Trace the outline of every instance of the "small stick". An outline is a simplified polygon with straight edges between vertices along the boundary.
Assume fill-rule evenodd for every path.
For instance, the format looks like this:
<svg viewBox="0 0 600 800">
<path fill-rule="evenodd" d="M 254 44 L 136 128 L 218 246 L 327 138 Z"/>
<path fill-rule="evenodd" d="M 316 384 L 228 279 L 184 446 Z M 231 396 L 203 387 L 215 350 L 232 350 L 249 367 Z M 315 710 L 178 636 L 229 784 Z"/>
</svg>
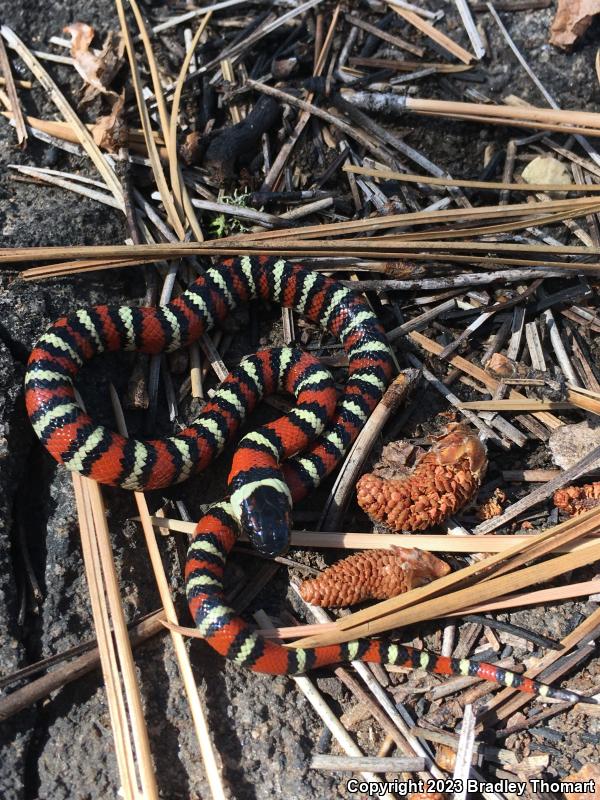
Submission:
<svg viewBox="0 0 600 800">
<path fill-rule="evenodd" d="M 435 73 L 444 74 L 454 74 L 467 72 L 471 70 L 472 66 L 449 64 L 441 62 L 429 62 L 405 60 L 396 60 L 391 58 L 351 57 L 349 60 L 352 67 L 362 66 L 385 69 L 391 69 L 402 72 L 410 72 L 433 69 Z"/>
<path fill-rule="evenodd" d="M 470 8 L 465 0 L 454 0 L 466 31 L 472 44 L 476 59 L 481 60 L 485 55 L 486 51 L 483 42 L 472 17 Z"/>
<path fill-rule="evenodd" d="M 452 309 L 456 308 L 456 298 L 452 298 L 443 302 L 431 309 L 421 314 L 409 321 L 387 332 L 388 341 L 391 343 L 412 331 L 422 327 L 426 327 L 428 323 Z"/>
<path fill-rule="evenodd" d="M 221 0 L 221 2 L 211 4 L 207 7 L 198 8 L 175 17 L 171 17 L 164 21 L 152 27 L 151 32 L 155 35 L 171 28 L 189 21 L 200 15 L 238 5 L 243 5 L 246 0 Z"/>
<path fill-rule="evenodd" d="M 391 757 L 360 757 L 325 755 L 314 755 L 311 761 L 310 768 L 328 771 L 343 771 L 360 772 L 367 770 L 376 773 L 390 772 L 394 773 L 407 772 L 415 772 L 423 770 L 425 766 L 425 758 Z"/>
<path fill-rule="evenodd" d="M 425 367 L 421 361 L 411 354 L 408 354 L 408 358 L 412 365 L 420 369 L 425 379 L 452 405 L 460 410 L 464 417 L 479 429 L 484 439 L 490 439 L 500 446 L 504 449 L 509 449 L 510 445 L 508 445 L 497 435 L 495 431 L 484 422 L 475 414 L 467 409 L 464 409 L 462 401 L 452 392 L 429 370 Z"/>
<path fill-rule="evenodd" d="M 544 357 L 542 346 L 536 321 L 534 320 L 525 324 L 525 332 L 527 344 L 531 360 L 531 364 L 533 368 L 544 372 L 546 371 L 546 363 Z"/>
<path fill-rule="evenodd" d="M 270 228 L 277 227 L 285 227 L 286 221 L 275 215 L 259 211 L 255 209 L 221 202 L 217 202 L 192 198 L 192 205 L 197 208 L 249 220 Z M 153 192 L 152 199 L 157 199 L 161 196 Z"/>
<path fill-rule="evenodd" d="M 26 89 L 32 89 L 32 82 L 23 80 L 14 80 L 13 78 L 13 82 L 16 87 Z M 0 76 L 0 85 L 4 86 L 8 85 L 6 79 Z"/>
<path fill-rule="evenodd" d="M 478 623 L 493 629 L 509 633 L 513 636 L 525 639 L 526 641 L 530 641 L 539 646 L 555 650 L 562 650 L 561 646 L 554 640 L 540 634 L 525 629 L 519 626 L 477 614 L 468 614 L 463 617 L 465 621 Z"/>
<path fill-rule="evenodd" d="M 229 376 L 229 371 L 222 359 L 220 354 L 212 340 L 208 334 L 203 334 L 199 341 L 201 347 L 213 370 L 219 379 L 220 382 L 224 380 Z"/>
<path fill-rule="evenodd" d="M 10 103 L 10 109 L 12 113 L 15 125 L 17 136 L 17 142 L 22 149 L 26 149 L 28 135 L 21 107 L 4 42 L 0 36 L 0 71 L 4 77 L 3 78 Z"/>
<path fill-rule="evenodd" d="M 477 316 L 474 321 L 469 324 L 455 339 L 445 346 L 439 358 L 445 359 L 454 352 L 464 343 L 470 338 L 471 334 L 477 330 L 499 311 L 497 307 L 496 309 L 487 309 Z"/>
<path fill-rule="evenodd" d="M 292 220 L 296 220 L 330 207 L 335 203 L 333 197 L 324 197 L 291 210 L 284 212 L 280 215 L 280 219 Z"/>
<path fill-rule="evenodd" d="M 571 330 L 572 338 L 570 343 L 573 354 L 579 363 L 581 368 L 580 374 L 582 374 L 586 388 L 595 392 L 600 393 L 600 383 L 597 378 L 591 362 L 591 356 L 588 349 L 581 340 L 576 331 Z M 584 352 L 584 347 L 587 352 Z"/>
<path fill-rule="evenodd" d="M 390 734 L 386 734 L 386 736 L 381 745 L 376 755 L 381 758 L 387 757 L 394 746 L 394 738 Z"/>
<path fill-rule="evenodd" d="M 539 184 L 500 182 L 445 178 L 437 178 L 433 176 L 408 174 L 381 168 L 374 168 L 347 164 L 343 166 L 343 171 L 368 175 L 375 178 L 388 179 L 403 182 L 446 187 L 450 186 L 466 188 L 476 188 L 489 190 L 529 192 L 537 191 L 550 193 L 555 192 L 563 193 L 568 192 L 600 192 L 600 185 L 594 184 Z"/>
<path fill-rule="evenodd" d="M 482 756 L 486 759 L 490 759 L 499 763 L 515 765 L 520 763 L 518 756 L 510 750 L 498 748 L 493 746 L 475 742 L 474 747 L 474 752 Z M 412 728 L 412 733 L 417 737 L 445 745 L 455 750 L 458 746 L 459 738 L 457 734 L 441 731 L 428 729 L 419 725 Z"/>
<path fill-rule="evenodd" d="M 466 410 L 477 411 L 494 411 L 502 413 L 520 411 L 557 411 L 572 410 L 576 407 L 573 403 L 564 401 L 553 401 L 533 399 L 504 399 L 500 400 L 490 400 L 463 402 L 459 401 L 458 408 L 462 411 Z"/>
<path fill-rule="evenodd" d="M 511 336 L 507 352 L 507 358 L 513 360 L 517 360 L 521 345 L 524 327 L 525 317 L 525 309 L 521 306 L 516 306 L 513 312 L 513 317 L 511 329 Z"/>
<path fill-rule="evenodd" d="M 551 309 L 547 309 L 544 313 L 545 322 L 550 335 L 550 339 L 552 346 L 560 367 L 564 375 L 568 382 L 576 387 L 580 387 L 581 383 L 573 368 L 567 355 L 565 347 L 559 330 Z"/>
<path fill-rule="evenodd" d="M 510 332 L 512 325 L 512 319 L 508 319 L 503 322 L 491 341 L 488 347 L 485 351 L 481 359 L 481 363 L 485 366 L 493 354 L 499 351 L 503 346 Z"/>
<path fill-rule="evenodd" d="M 190 367 L 191 393 L 193 398 L 200 399 L 204 399 L 204 392 L 202 378 L 201 362 L 198 342 L 195 342 L 189 345 Z"/>
<path fill-rule="evenodd" d="M 292 530 L 291 535 L 291 545 L 303 548 L 315 548 L 354 549 L 358 550 L 397 546 L 410 548 L 415 547 L 433 552 L 472 553 L 478 552 L 499 553 L 510 548 L 516 544 L 525 544 L 532 541 L 532 535 L 488 535 L 449 536 L 442 534 L 380 534 L 345 532 L 308 531 Z M 160 530 L 184 533 L 190 535 L 194 532 L 196 523 L 164 517 L 153 516 L 150 523 Z M 589 538 L 583 537 L 580 544 L 567 543 L 556 548 L 556 552 L 570 553 L 594 543 L 593 534 Z M 247 541 L 242 533 L 241 541 Z"/>
<path fill-rule="evenodd" d="M 440 19 L 443 15 L 442 11 L 433 12 L 429 10 L 413 4 L 404 0 L 388 0 L 388 5 L 394 5 L 406 10 L 411 11 L 427 19 L 434 21 Z"/>
<path fill-rule="evenodd" d="M 506 470 L 502 471 L 502 477 L 505 482 L 538 482 L 543 483 L 553 479 L 562 473 L 562 470 L 556 469 L 533 469 L 529 470 Z M 594 474 L 590 472 L 590 476 Z"/>
<path fill-rule="evenodd" d="M 454 793 L 454 800 L 466 800 L 468 780 L 471 772 L 472 759 L 475 743 L 475 732 L 476 720 L 473 710 L 472 705 L 469 704 L 464 707 L 461 732 L 458 744 L 453 778 L 459 783 L 460 789 Z"/>
<path fill-rule="evenodd" d="M 495 8 L 500 11 L 506 11 L 510 12 L 535 10 L 549 8 L 552 4 L 552 0 L 498 0 L 495 4 Z M 489 11 L 487 2 L 475 2 L 471 4 L 472 10 L 478 13 Z"/>
<path fill-rule="evenodd" d="M 38 169 L 34 167 L 15 165 L 9 165 L 9 168 L 21 174 L 34 177 L 36 182 L 41 182 L 60 187 L 114 208 L 122 210 L 122 205 L 113 195 L 83 186 L 73 181 L 69 180 L 47 173 L 43 173 Z"/>
<path fill-rule="evenodd" d="M 470 64 L 473 59 L 473 55 L 456 43 L 449 37 L 439 31 L 412 11 L 404 9 L 390 3 L 393 10 L 408 22 L 435 42 L 452 55 L 457 58 L 465 64 Z"/>
<path fill-rule="evenodd" d="M 585 475 L 600 466 L 600 445 L 591 451 L 570 468 L 562 471 L 557 477 L 549 481 L 509 507 L 500 515 L 480 523 L 474 530 L 474 534 L 487 534 L 510 521 L 525 511 L 550 497 L 555 491 Z"/>
<path fill-rule="evenodd" d="M 396 36 L 389 33 L 356 17 L 346 14 L 345 19 L 352 25 L 366 31 L 372 35 L 386 42 L 399 49 L 405 50 L 412 53 L 418 57 L 422 57 L 426 53 L 424 49 Z"/>
<path fill-rule="evenodd" d="M 451 657 L 453 651 L 456 634 L 456 624 L 451 624 L 444 627 L 442 638 L 441 653 L 442 656 Z"/>
</svg>

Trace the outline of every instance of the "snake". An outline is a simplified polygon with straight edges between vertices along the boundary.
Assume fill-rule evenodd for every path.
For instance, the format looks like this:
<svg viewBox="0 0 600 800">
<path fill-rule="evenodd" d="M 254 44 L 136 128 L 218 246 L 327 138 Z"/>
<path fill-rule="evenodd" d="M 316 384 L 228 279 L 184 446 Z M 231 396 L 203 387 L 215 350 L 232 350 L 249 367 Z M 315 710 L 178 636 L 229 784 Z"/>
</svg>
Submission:
<svg viewBox="0 0 600 800">
<path fill-rule="evenodd" d="M 594 700 L 476 660 L 449 658 L 391 641 L 367 639 L 309 648 L 287 647 L 263 637 L 228 605 L 223 585 L 226 559 L 243 530 L 260 553 L 272 557 L 287 551 L 290 539 L 289 527 L 293 503 L 307 496 L 338 466 L 384 394 L 395 372 L 394 359 L 382 325 L 363 296 L 333 279 L 282 258 L 244 256 L 227 259 L 205 270 L 183 293 L 163 306 L 100 305 L 75 311 L 57 320 L 34 344 L 25 375 L 25 402 L 33 429 L 48 452 L 65 467 L 102 483 L 135 491 L 166 488 L 208 468 L 262 398 L 280 390 L 294 395 L 297 401 L 286 416 L 246 434 L 239 443 L 228 480 L 229 498 L 212 506 L 197 525 L 188 550 L 185 572 L 186 593 L 191 616 L 205 641 L 226 658 L 253 671 L 274 674 L 300 674 L 317 667 L 354 660 L 419 668 L 442 675 L 470 675 L 529 693 L 570 702 Z M 102 352 L 135 351 L 153 355 L 185 348 L 226 318 L 233 309 L 254 299 L 272 301 L 299 313 L 339 340 L 348 358 L 348 378 L 339 397 L 332 377 L 317 359 L 296 348 L 266 348 L 245 359 L 230 374 L 192 423 L 175 435 L 156 439 L 128 438 L 94 421 L 79 404 L 74 381 L 83 364 Z"/>
</svg>

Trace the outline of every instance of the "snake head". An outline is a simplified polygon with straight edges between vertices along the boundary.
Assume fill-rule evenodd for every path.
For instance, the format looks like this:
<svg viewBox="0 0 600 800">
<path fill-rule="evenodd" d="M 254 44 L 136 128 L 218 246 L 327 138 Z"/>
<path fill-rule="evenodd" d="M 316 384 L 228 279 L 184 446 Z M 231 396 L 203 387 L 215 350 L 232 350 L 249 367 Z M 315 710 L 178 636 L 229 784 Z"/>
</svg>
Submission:
<svg viewBox="0 0 600 800">
<path fill-rule="evenodd" d="M 240 502 L 240 522 L 242 530 L 246 533 L 253 546 L 262 554 L 271 557 L 284 554 L 289 546 L 290 537 L 291 505 L 287 491 L 283 491 L 270 485 L 263 484 L 258 486 L 246 497 Z"/>
</svg>

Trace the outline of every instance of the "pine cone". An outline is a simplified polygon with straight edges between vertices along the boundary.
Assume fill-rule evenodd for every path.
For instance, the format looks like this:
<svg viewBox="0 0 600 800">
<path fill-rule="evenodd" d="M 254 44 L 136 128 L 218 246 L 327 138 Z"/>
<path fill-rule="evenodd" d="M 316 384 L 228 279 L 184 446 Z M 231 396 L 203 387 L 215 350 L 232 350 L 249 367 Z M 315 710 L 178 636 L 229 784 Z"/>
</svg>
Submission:
<svg viewBox="0 0 600 800">
<path fill-rule="evenodd" d="M 572 486 L 558 490 L 554 493 L 553 500 L 555 506 L 572 516 L 579 515 L 600 504 L 600 482 L 595 482 L 579 487 Z"/>
<path fill-rule="evenodd" d="M 473 497 L 479 486 L 487 465 L 486 450 L 477 435 L 461 424 L 452 424 L 445 435 L 439 437 L 429 452 L 419 459 L 412 474 L 408 478 L 384 480 L 370 472 L 362 476 L 356 485 L 358 505 L 374 520 L 384 524 L 393 531 L 412 530 L 423 530 L 438 524 L 461 508 Z"/>
<path fill-rule="evenodd" d="M 300 587 L 301 596 L 306 602 L 323 607 L 346 606 L 372 599 L 382 600 L 390 598 L 416 587 L 424 585 L 439 577 L 446 575 L 450 570 L 449 565 L 429 553 L 416 548 L 410 549 L 395 547 L 385 550 L 369 550 L 357 553 L 339 561 L 327 569 L 317 578 L 303 581 Z"/>
</svg>

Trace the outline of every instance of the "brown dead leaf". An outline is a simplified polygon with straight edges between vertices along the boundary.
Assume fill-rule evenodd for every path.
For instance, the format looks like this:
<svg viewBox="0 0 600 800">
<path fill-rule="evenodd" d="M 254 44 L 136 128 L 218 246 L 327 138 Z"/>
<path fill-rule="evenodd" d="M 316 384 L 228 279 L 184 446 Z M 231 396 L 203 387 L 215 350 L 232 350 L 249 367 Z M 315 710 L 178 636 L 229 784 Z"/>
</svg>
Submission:
<svg viewBox="0 0 600 800">
<path fill-rule="evenodd" d="M 62 29 L 71 36 L 71 55 L 75 61 L 75 68 L 87 85 L 80 101 L 82 105 L 90 102 L 99 94 L 113 94 L 109 88 L 113 80 L 123 63 L 124 53 L 124 43 L 121 36 L 112 31 L 108 33 L 101 50 L 98 54 L 89 49 L 95 34 L 94 30 L 90 25 L 80 22 L 76 22 Z"/>
<path fill-rule="evenodd" d="M 126 145 L 128 132 L 126 124 L 123 117 L 123 109 L 125 97 L 124 92 L 115 100 L 110 114 L 98 118 L 91 132 L 94 140 L 98 146 L 110 152 L 116 153 L 122 147 Z"/>
<path fill-rule="evenodd" d="M 600 13 L 600 0 L 559 0 L 556 14 L 551 27 L 550 43 L 561 48 L 569 48 L 583 35 L 590 25 L 594 16 Z"/>
</svg>

